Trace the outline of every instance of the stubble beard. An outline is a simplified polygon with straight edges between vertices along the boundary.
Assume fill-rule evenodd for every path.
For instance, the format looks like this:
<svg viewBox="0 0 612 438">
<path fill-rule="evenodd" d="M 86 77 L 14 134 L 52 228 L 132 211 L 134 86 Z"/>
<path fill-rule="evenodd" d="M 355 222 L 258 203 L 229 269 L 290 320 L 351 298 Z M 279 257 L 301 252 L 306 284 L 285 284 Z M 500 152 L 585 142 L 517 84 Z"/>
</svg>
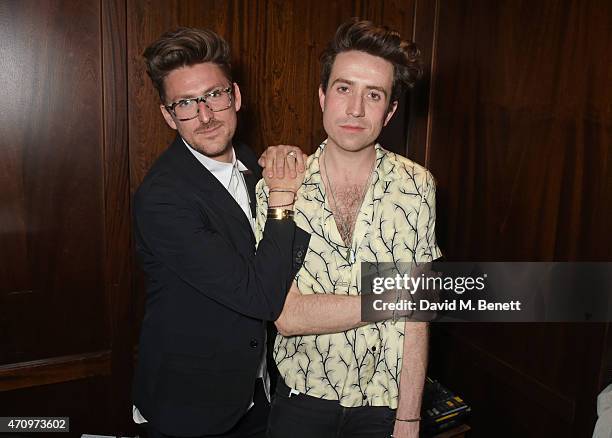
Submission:
<svg viewBox="0 0 612 438">
<path fill-rule="evenodd" d="M 231 146 L 231 136 L 220 143 L 222 140 L 214 137 L 211 139 L 202 138 L 200 142 L 198 137 L 199 137 L 209 129 L 218 128 L 222 129 L 225 123 L 215 119 L 211 119 L 207 124 L 201 123 L 199 127 L 193 131 L 194 139 L 192 147 L 197 151 L 206 156 L 211 158 L 215 158 L 225 154 Z"/>
</svg>

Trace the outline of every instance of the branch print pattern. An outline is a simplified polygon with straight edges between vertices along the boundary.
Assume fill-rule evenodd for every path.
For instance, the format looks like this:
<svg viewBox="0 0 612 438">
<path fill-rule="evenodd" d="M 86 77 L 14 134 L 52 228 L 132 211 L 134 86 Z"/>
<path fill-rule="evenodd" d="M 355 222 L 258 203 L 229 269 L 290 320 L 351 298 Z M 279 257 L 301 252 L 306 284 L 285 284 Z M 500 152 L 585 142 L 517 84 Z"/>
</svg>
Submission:
<svg viewBox="0 0 612 438">
<path fill-rule="evenodd" d="M 394 263 L 397 268 L 399 263 L 432 261 L 441 255 L 435 240 L 435 182 L 431 174 L 423 167 L 376 145 L 376 164 L 371 186 L 367 192 L 356 222 L 352 245 L 348 248 L 340 237 L 326 195 L 319 168 L 319 158 L 325 146 L 324 142 L 313 156 L 309 157 L 305 180 L 299 192 L 295 207 L 295 218 L 297 225 L 312 235 L 303 266 L 295 278 L 301 294 L 329 293 L 349 295 L 360 295 L 360 263 Z M 321 398 L 339 401 L 342 406 L 351 407 L 367 405 L 397 407 L 403 350 L 404 322 L 385 321 L 334 334 L 285 337 L 278 334 L 275 342 L 274 357 L 280 372 L 288 386 L 307 394 Z M 257 188 L 258 212 L 256 230 L 258 240 L 262 238 L 268 201 L 268 190 L 262 179 Z"/>
</svg>

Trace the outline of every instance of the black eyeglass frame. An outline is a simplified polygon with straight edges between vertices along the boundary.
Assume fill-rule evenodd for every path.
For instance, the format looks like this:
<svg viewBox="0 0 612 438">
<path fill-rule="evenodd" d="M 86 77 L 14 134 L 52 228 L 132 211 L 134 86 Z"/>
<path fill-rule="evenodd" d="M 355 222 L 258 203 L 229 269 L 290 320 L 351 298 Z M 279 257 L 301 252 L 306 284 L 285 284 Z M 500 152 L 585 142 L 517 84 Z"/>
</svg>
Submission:
<svg viewBox="0 0 612 438">
<path fill-rule="evenodd" d="M 229 86 L 224 88 L 218 89 L 213 90 L 201 96 L 187 99 L 182 99 L 169 105 L 164 105 L 164 107 L 176 117 L 180 121 L 186 121 L 191 120 L 195 118 L 199 115 L 199 103 L 203 103 L 213 112 L 219 112 L 224 111 L 231 107 L 233 103 L 233 86 Z M 186 101 L 192 101 L 192 100 L 196 102 L 196 113 L 193 117 L 187 118 L 178 118 L 175 111 L 175 107 L 180 104 Z M 227 93 L 229 98 L 229 102 L 227 106 L 221 109 L 212 109 L 205 100 L 211 97 L 215 93 L 220 91 L 226 93 Z"/>
</svg>

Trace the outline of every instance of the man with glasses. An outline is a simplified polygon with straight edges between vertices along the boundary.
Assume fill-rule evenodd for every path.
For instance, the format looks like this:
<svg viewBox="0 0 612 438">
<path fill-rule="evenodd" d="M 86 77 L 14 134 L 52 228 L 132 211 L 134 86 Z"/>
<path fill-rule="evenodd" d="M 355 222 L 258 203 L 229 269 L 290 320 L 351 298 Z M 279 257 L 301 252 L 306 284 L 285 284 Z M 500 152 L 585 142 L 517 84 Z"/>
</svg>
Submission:
<svg viewBox="0 0 612 438">
<path fill-rule="evenodd" d="M 293 219 L 293 201 L 305 175 L 302 154 L 295 146 L 284 148 L 283 177 L 265 177 L 270 193 L 270 207 L 263 237 L 255 254 L 254 219 L 255 211 L 254 188 L 261 174 L 254 155 L 246 146 L 233 141 L 241 99 L 240 88 L 231 79 L 229 47 L 223 39 L 209 30 L 181 28 L 165 34 L 145 50 L 147 72 L 161 99 L 160 110 L 167 124 L 178 133 L 175 140 L 153 165 L 134 197 L 134 230 L 136 246 L 148 282 L 134 386 L 134 417 L 137 422 L 148 421 L 149 437 L 178 436 L 264 437 L 269 406 L 265 395 L 269 391 L 265 360 L 265 321 L 276 321 L 282 309 L 285 297 L 308 245 L 309 235 L 295 226 Z"/>
</svg>

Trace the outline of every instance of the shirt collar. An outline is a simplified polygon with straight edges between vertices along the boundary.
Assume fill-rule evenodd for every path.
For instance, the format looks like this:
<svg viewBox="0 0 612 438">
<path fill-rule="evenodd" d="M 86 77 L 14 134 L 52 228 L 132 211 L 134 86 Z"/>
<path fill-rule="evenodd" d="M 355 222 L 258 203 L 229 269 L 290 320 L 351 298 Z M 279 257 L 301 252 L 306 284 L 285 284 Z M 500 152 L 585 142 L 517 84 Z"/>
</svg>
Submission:
<svg viewBox="0 0 612 438">
<path fill-rule="evenodd" d="M 232 163 L 226 163 L 215 160 L 199 152 L 193 148 L 181 137 L 186 147 L 204 167 L 208 170 L 222 183 L 224 187 L 228 187 L 231 177 L 233 167 L 236 167 L 238 171 L 243 172 L 250 170 L 240 161 L 236 157 L 235 151 L 232 146 Z"/>
<path fill-rule="evenodd" d="M 307 165 L 307 169 L 302 189 L 305 193 L 314 190 L 319 190 L 319 186 L 322 182 L 319 164 L 319 160 L 329 139 L 327 139 L 322 142 L 313 155 L 308 158 Z M 394 179 L 393 164 L 386 159 L 388 154 L 386 150 L 378 143 L 374 145 L 376 153 L 376 166 L 375 171 L 379 176 L 373 181 L 388 181 Z"/>
</svg>

